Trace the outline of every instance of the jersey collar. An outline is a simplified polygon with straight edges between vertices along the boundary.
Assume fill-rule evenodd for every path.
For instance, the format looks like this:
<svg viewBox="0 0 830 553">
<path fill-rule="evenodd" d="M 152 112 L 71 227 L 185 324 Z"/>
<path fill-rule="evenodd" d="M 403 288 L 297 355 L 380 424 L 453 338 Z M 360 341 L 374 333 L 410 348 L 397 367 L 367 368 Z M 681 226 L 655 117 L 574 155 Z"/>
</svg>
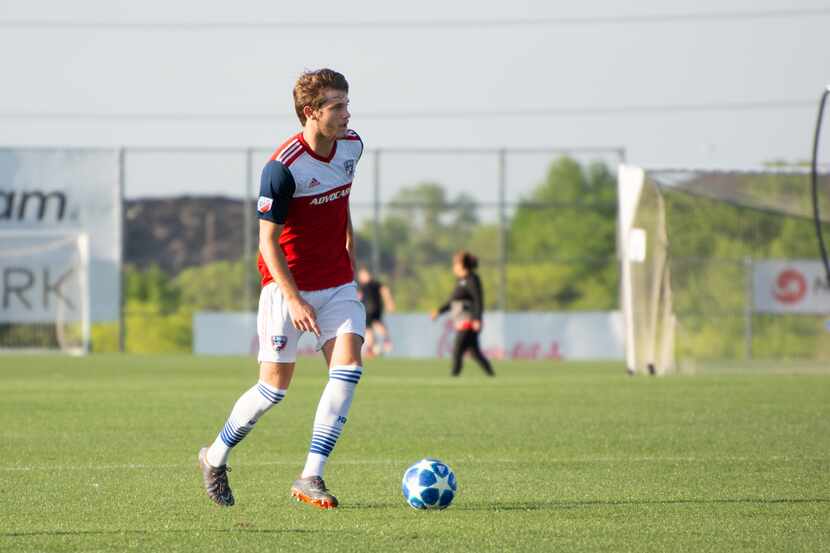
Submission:
<svg viewBox="0 0 830 553">
<path fill-rule="evenodd" d="M 302 146 L 306 152 L 313 158 L 325 163 L 329 163 L 334 157 L 337 149 L 337 145 L 338 141 L 336 139 L 329 156 L 325 157 L 320 156 L 313 151 L 313 150 L 304 139 L 302 132 L 299 132 L 298 138 Z"/>
</svg>

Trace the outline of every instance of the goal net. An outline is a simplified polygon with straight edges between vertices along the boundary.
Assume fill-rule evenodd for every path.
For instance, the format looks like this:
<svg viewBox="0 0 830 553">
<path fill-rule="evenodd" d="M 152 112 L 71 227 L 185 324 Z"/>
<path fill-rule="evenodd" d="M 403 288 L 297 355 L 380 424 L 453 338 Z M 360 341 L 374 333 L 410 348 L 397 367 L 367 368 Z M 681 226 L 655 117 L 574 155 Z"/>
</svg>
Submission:
<svg viewBox="0 0 830 553">
<path fill-rule="evenodd" d="M 621 301 L 626 328 L 626 361 L 629 372 L 667 373 L 723 364 L 731 366 L 748 364 L 752 360 L 806 360 L 820 362 L 830 360 L 830 289 L 819 256 L 811 201 L 809 174 L 796 172 L 649 171 L 624 165 L 619 169 L 618 188 L 619 210 L 618 235 L 621 264 Z M 820 176 L 820 210 L 825 236 L 830 230 L 830 175 Z"/>
<path fill-rule="evenodd" d="M 0 231 L 0 352 L 58 351 L 79 354 L 88 353 L 90 334 L 89 248 L 87 235 L 82 233 L 59 233 Z"/>
</svg>

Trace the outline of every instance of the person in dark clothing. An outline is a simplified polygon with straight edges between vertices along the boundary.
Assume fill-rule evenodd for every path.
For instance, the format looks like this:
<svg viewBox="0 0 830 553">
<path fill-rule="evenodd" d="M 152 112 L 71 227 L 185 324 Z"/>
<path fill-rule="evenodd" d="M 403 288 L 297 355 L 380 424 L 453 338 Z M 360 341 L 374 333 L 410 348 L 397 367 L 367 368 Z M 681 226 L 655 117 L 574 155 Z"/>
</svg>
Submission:
<svg viewBox="0 0 830 553">
<path fill-rule="evenodd" d="M 478 265 L 478 259 L 470 253 L 462 250 L 456 253 L 453 258 L 453 272 L 457 278 L 456 286 L 447 302 L 432 313 L 431 317 L 434 321 L 441 314 L 450 311 L 454 321 L 456 333 L 453 354 L 452 376 L 459 376 L 462 366 L 464 353 L 469 351 L 488 376 L 494 376 L 492 366 L 480 348 L 479 336 L 484 305 L 483 290 L 480 279 L 475 271 Z"/>
<path fill-rule="evenodd" d="M 358 296 L 364 305 L 366 313 L 366 331 L 364 349 L 367 357 L 372 357 L 381 353 L 389 353 L 392 348 L 392 342 L 387 328 L 383 320 L 384 309 L 391 311 L 395 310 L 394 300 L 388 287 L 375 279 L 367 267 L 360 267 L 357 274 L 358 286 Z"/>
</svg>

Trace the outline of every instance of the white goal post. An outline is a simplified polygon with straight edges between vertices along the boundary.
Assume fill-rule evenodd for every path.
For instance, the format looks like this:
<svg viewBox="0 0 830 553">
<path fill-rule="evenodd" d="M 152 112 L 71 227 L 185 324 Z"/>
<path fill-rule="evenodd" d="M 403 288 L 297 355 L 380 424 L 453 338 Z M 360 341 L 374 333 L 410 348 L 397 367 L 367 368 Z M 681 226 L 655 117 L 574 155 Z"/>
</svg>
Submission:
<svg viewBox="0 0 830 553">
<path fill-rule="evenodd" d="M 800 360 L 826 363 L 830 351 L 827 347 L 830 289 L 816 256 L 815 231 L 818 224 L 830 229 L 830 216 L 817 220 L 810 208 L 809 174 L 798 168 L 766 168 L 738 171 L 678 169 L 647 170 L 621 164 L 618 171 L 618 251 L 620 262 L 620 294 L 625 330 L 626 365 L 629 372 L 657 374 L 732 366 L 750 367 L 771 360 Z M 821 213 L 830 213 L 830 174 L 819 174 Z"/>
<path fill-rule="evenodd" d="M 87 233 L 32 231 L 0 231 L 0 352 L 63 352 L 73 354 L 84 354 L 89 351 L 90 337 L 89 239 Z"/>
<path fill-rule="evenodd" d="M 618 170 L 618 253 L 621 264 L 621 276 L 620 293 L 625 329 L 626 368 L 629 373 L 665 374 L 675 370 L 674 348 L 676 320 L 672 303 L 671 270 L 667 253 L 666 214 L 662 196 L 645 186 L 645 171 L 637 167 L 621 165 Z"/>
</svg>

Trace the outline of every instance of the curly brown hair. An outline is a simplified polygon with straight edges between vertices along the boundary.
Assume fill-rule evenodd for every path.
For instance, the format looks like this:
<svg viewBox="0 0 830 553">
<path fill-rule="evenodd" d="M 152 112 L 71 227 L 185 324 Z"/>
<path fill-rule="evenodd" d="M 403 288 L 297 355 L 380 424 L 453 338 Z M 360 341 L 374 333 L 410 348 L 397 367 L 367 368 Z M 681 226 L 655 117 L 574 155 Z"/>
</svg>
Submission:
<svg viewBox="0 0 830 553">
<path fill-rule="evenodd" d="M 344 75 L 331 69 L 325 68 L 317 70 L 304 72 L 297 80 L 293 92 L 296 113 L 302 125 L 306 124 L 306 117 L 303 112 L 304 106 L 310 106 L 315 109 L 321 108 L 325 100 L 324 90 L 331 89 L 348 93 L 349 85 Z"/>
</svg>

